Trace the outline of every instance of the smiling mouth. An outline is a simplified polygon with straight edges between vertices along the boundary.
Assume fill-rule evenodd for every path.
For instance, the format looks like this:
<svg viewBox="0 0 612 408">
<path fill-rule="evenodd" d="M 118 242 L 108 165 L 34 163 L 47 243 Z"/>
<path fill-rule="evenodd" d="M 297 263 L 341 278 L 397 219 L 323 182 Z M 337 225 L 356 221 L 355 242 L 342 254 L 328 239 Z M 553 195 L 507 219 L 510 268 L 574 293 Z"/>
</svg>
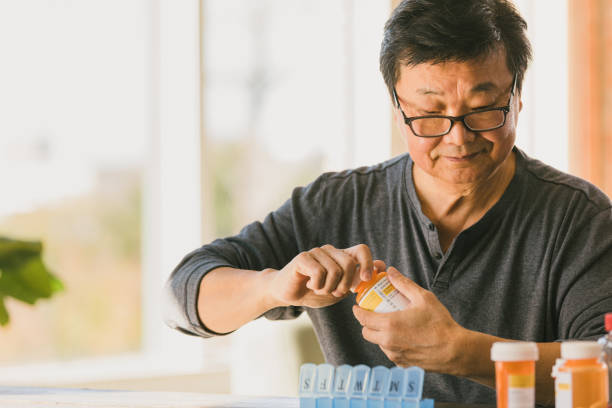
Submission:
<svg viewBox="0 0 612 408">
<path fill-rule="evenodd" d="M 483 150 L 467 155 L 463 156 L 445 156 L 445 158 L 451 161 L 456 162 L 466 162 L 473 159 L 483 152 Z"/>
</svg>

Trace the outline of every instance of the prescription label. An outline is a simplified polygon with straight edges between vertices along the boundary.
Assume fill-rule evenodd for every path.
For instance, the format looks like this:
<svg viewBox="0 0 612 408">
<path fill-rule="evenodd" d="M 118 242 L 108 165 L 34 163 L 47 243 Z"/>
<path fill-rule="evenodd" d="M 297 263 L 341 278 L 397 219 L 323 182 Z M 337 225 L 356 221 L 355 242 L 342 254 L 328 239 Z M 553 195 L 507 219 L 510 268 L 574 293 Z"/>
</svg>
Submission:
<svg viewBox="0 0 612 408">
<path fill-rule="evenodd" d="M 411 302 L 399 292 L 389 281 L 387 277 L 383 277 L 373 286 L 366 292 L 363 298 L 358 305 L 365 309 L 381 313 L 387 313 L 402 310 L 408 307 Z"/>
<path fill-rule="evenodd" d="M 533 408 L 535 405 L 535 379 L 534 375 L 508 375 L 508 399 L 507 404 L 508 408 Z"/>
<path fill-rule="evenodd" d="M 556 377 L 555 382 L 555 406 L 558 408 L 571 408 L 573 404 L 572 377 L 570 372 L 559 372 Z"/>
<path fill-rule="evenodd" d="M 375 311 L 378 306 L 380 305 L 383 300 L 374 290 L 370 290 L 366 295 L 360 304 L 360 306 L 364 308 L 365 309 Z"/>
<path fill-rule="evenodd" d="M 390 295 L 395 289 L 390 283 L 388 286 L 383 289 L 383 293 L 386 295 Z"/>
</svg>

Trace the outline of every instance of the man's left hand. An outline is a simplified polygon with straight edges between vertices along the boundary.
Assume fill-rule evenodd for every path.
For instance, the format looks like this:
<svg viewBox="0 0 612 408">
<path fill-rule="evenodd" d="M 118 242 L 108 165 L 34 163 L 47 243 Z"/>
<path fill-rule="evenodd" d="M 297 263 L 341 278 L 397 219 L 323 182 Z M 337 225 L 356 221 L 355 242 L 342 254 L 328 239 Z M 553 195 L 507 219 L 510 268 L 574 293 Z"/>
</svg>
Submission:
<svg viewBox="0 0 612 408">
<path fill-rule="evenodd" d="M 398 366 L 418 366 L 426 370 L 448 374 L 459 375 L 461 370 L 461 339 L 466 330 L 455 321 L 446 308 L 433 293 L 421 287 L 391 266 L 387 271 L 387 275 L 390 281 L 397 290 L 410 300 L 411 304 L 407 309 L 389 313 L 382 313 L 372 312 L 355 305 L 352 312 L 363 327 L 362 332 L 364 339 L 379 346 L 388 358 Z"/>
</svg>

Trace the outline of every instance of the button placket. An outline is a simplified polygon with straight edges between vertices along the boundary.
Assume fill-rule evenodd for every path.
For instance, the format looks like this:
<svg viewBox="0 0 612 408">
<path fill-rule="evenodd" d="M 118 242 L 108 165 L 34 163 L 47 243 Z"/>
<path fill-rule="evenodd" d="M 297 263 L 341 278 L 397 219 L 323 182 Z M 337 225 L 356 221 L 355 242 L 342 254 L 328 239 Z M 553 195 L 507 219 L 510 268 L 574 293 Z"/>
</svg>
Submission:
<svg viewBox="0 0 612 408">
<path fill-rule="evenodd" d="M 449 286 L 450 282 L 450 277 L 452 276 L 452 272 L 454 268 L 455 264 L 453 261 L 449 262 L 447 258 L 447 262 L 441 265 L 437 272 L 432 286 L 435 288 L 446 290 Z"/>
<path fill-rule="evenodd" d="M 447 290 L 449 286 L 452 275 L 456 262 L 453 255 L 457 246 L 457 238 L 448 249 L 448 251 L 444 260 L 439 266 L 435 274 L 433 281 L 432 288 L 442 290 Z"/>
<path fill-rule="evenodd" d="M 428 244 L 430 251 L 431 255 L 435 261 L 440 262 L 443 258 L 443 254 L 439 242 L 439 238 L 435 224 L 430 222 L 426 225 L 427 229 L 427 236 Z"/>
</svg>

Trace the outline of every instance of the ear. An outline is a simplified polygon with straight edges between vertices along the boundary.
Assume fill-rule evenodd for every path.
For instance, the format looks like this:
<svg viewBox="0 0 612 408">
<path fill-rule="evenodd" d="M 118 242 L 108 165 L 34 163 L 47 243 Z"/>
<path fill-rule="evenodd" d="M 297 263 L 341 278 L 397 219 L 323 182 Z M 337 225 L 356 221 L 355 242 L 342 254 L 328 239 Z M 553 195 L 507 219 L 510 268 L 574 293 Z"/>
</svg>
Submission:
<svg viewBox="0 0 612 408">
<path fill-rule="evenodd" d="M 408 127 L 405 123 L 403 115 L 397 107 L 393 106 L 392 108 L 393 116 L 395 124 L 397 131 L 398 132 L 393 134 L 400 138 L 403 149 L 408 149 L 408 143 L 409 131 Z"/>
<path fill-rule="evenodd" d="M 394 105 L 392 105 L 392 111 L 396 126 L 397 126 L 399 131 L 401 131 L 403 124 L 404 126 L 404 121 L 403 116 L 398 108 Z"/>
<path fill-rule="evenodd" d="M 407 135 L 406 134 L 407 125 L 406 125 L 404 120 L 404 116 L 401 112 L 397 107 L 398 106 L 393 105 L 392 107 L 393 117 L 398 131 L 402 138 L 403 139 L 405 139 Z"/>
</svg>

